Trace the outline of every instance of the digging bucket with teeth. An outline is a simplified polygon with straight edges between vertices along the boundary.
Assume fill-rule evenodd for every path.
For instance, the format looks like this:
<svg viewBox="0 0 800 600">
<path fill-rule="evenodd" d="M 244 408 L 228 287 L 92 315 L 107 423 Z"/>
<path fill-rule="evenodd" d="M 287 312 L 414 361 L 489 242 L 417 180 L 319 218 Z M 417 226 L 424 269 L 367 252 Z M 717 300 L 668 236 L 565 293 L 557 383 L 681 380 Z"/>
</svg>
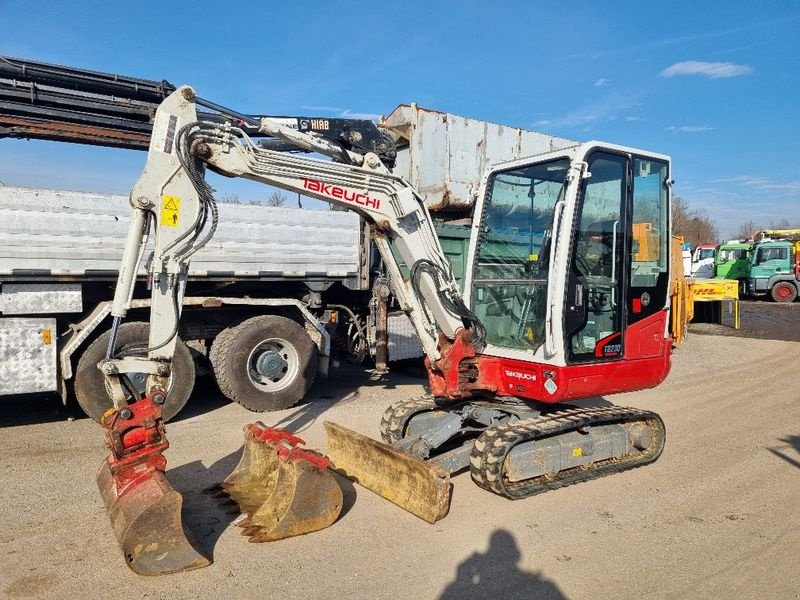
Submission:
<svg viewBox="0 0 800 600">
<path fill-rule="evenodd" d="M 216 497 L 224 501 L 229 498 L 237 503 L 244 517 L 235 524 L 243 528 L 243 534 L 253 542 L 273 541 L 313 532 L 328 527 L 338 518 L 344 503 L 341 487 L 328 467 L 329 461 L 323 454 L 302 448 L 303 440 L 286 431 L 269 427 L 260 422 L 244 426 L 245 442 L 240 462 L 230 475 L 219 485 L 210 489 Z"/>
<path fill-rule="evenodd" d="M 161 575 L 208 566 L 211 562 L 196 549 L 189 533 L 184 528 L 181 517 L 182 497 L 170 484 L 165 476 L 166 460 L 162 452 L 168 448 L 163 425 L 160 406 L 148 397 L 121 410 L 111 410 L 102 421 L 107 430 L 106 442 L 111 452 L 97 472 L 97 483 L 115 535 L 128 565 L 135 572 L 142 575 Z"/>
</svg>

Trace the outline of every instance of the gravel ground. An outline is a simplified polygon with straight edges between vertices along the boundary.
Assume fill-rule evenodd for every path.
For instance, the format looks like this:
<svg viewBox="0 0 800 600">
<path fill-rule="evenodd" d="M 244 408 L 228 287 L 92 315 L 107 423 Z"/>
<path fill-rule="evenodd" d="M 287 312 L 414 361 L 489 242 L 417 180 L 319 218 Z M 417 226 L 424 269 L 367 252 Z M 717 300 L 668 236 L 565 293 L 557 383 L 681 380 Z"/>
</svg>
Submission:
<svg viewBox="0 0 800 600">
<path fill-rule="evenodd" d="M 776 340 L 793 341 L 800 341 L 800 302 L 786 303 L 776 303 L 766 299 L 756 300 L 745 299 L 740 301 L 740 326 L 738 330 L 732 328 L 733 321 L 732 308 L 726 305 L 721 316 L 723 324 L 699 323 L 693 323 L 689 324 L 689 330 L 694 333 Z"/>
<path fill-rule="evenodd" d="M 477 598 L 598 599 L 787 599 L 800 597 L 800 400 L 794 379 L 800 343 L 692 333 L 675 352 L 671 375 L 659 389 L 616 396 L 613 402 L 659 411 L 669 430 L 663 457 L 650 466 L 512 503 L 476 488 L 468 474 L 456 475 L 450 516 L 430 526 L 363 489 L 345 485 L 345 511 L 338 522 L 322 532 L 274 543 L 250 545 L 226 515 L 200 490 L 224 477 L 236 463 L 243 425 L 255 415 L 220 398 L 208 383 L 198 386 L 189 409 L 170 425 L 169 478 L 186 498 L 186 520 L 216 563 L 205 569 L 157 578 L 138 577 L 125 568 L 95 485 L 95 472 L 104 457 L 101 429 L 87 419 L 67 421 L 53 400 L 14 399 L 0 404 L 0 479 L 0 598 L 237 598 L 464 599 Z M 380 414 L 390 402 L 424 392 L 422 380 L 398 373 L 382 380 L 349 366 L 329 381 L 312 388 L 311 402 L 294 409 L 260 416 L 267 422 L 300 431 L 312 447 L 324 448 L 323 420 L 332 420 L 377 438 Z"/>
</svg>

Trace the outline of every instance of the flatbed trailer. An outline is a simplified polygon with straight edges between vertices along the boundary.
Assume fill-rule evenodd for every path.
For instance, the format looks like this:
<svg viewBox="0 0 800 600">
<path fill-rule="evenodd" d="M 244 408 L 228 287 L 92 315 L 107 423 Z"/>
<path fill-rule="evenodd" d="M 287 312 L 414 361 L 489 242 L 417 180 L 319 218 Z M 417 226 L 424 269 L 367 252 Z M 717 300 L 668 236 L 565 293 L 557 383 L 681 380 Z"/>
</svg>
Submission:
<svg viewBox="0 0 800 600">
<path fill-rule="evenodd" d="M 0 395 L 58 391 L 64 399 L 74 386 L 81 357 L 109 327 L 109 312 L 130 214 L 127 196 L 11 187 L 0 187 Z M 306 347 L 313 343 L 315 358 L 305 358 L 299 348 L 293 355 L 297 363 L 288 367 L 306 388 L 318 373 L 327 374 L 331 355 L 331 305 L 364 309 L 371 297 L 369 234 L 354 213 L 220 203 L 220 226 L 214 238 L 192 263 L 184 303 L 186 309 L 179 336 L 206 357 L 218 336 L 256 317 L 281 317 L 295 322 L 308 339 L 296 342 Z M 149 294 L 142 267 L 135 295 L 137 310 L 130 320 L 145 320 Z M 292 383 L 278 376 L 271 386 L 277 395 Z M 317 367 L 309 373 L 308 361 Z"/>
</svg>

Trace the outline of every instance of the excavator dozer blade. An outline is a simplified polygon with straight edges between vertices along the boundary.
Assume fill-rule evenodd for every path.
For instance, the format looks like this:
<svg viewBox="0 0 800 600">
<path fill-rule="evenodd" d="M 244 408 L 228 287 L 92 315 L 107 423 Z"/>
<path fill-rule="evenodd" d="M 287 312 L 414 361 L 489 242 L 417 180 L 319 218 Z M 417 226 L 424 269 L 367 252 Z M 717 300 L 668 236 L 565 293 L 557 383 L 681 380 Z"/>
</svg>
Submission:
<svg viewBox="0 0 800 600">
<path fill-rule="evenodd" d="M 271 428 L 259 422 L 244 426 L 245 440 L 242 457 L 233 472 L 219 485 L 209 490 L 222 499 L 230 498 L 238 505 L 244 517 L 235 523 L 252 542 L 273 541 L 313 532 L 328 527 L 339 517 L 343 504 L 342 491 L 332 472 L 328 470 L 329 460 L 321 454 L 301 448 L 303 440 L 283 430 Z"/>
<path fill-rule="evenodd" d="M 184 528 L 181 517 L 182 497 L 168 482 L 162 468 L 155 467 L 151 461 L 117 470 L 112 468 L 110 457 L 100 468 L 97 474 L 97 483 L 114 532 L 129 567 L 139 575 L 161 575 L 208 566 L 212 562 L 197 551 Z"/>
<path fill-rule="evenodd" d="M 328 455 L 331 461 L 331 468 L 431 524 L 448 515 L 451 485 L 449 472 L 443 468 L 398 451 L 388 445 L 365 436 L 334 423 L 326 421 L 324 425 L 328 436 Z"/>
</svg>

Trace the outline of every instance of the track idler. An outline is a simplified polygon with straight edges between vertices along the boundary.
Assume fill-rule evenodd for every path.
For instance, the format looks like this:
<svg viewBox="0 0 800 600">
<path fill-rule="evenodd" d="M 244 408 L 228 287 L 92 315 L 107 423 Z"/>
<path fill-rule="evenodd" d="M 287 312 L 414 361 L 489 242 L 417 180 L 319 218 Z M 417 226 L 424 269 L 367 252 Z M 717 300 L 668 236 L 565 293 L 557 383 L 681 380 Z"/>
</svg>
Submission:
<svg viewBox="0 0 800 600">
<path fill-rule="evenodd" d="M 166 460 L 162 452 L 168 448 L 161 416 L 160 404 L 149 397 L 119 410 L 110 410 L 101 421 L 107 429 L 106 442 L 111 452 L 97 473 L 97 483 L 114 532 L 128 566 L 135 572 L 142 575 L 161 575 L 208 566 L 212 562 L 196 550 L 189 533 L 184 528 L 181 517 L 182 497 L 170 484 L 165 476 Z"/>
<path fill-rule="evenodd" d="M 231 499 L 238 505 L 244 517 L 235 523 L 252 542 L 267 542 L 310 533 L 328 527 L 338 518 L 343 506 L 343 497 L 341 487 L 328 467 L 330 463 L 325 455 L 302 448 L 303 440 L 286 431 L 269 427 L 260 422 L 244 426 L 245 440 L 241 459 L 234 471 L 220 484 L 208 489 L 214 496 L 224 501 Z"/>
</svg>

